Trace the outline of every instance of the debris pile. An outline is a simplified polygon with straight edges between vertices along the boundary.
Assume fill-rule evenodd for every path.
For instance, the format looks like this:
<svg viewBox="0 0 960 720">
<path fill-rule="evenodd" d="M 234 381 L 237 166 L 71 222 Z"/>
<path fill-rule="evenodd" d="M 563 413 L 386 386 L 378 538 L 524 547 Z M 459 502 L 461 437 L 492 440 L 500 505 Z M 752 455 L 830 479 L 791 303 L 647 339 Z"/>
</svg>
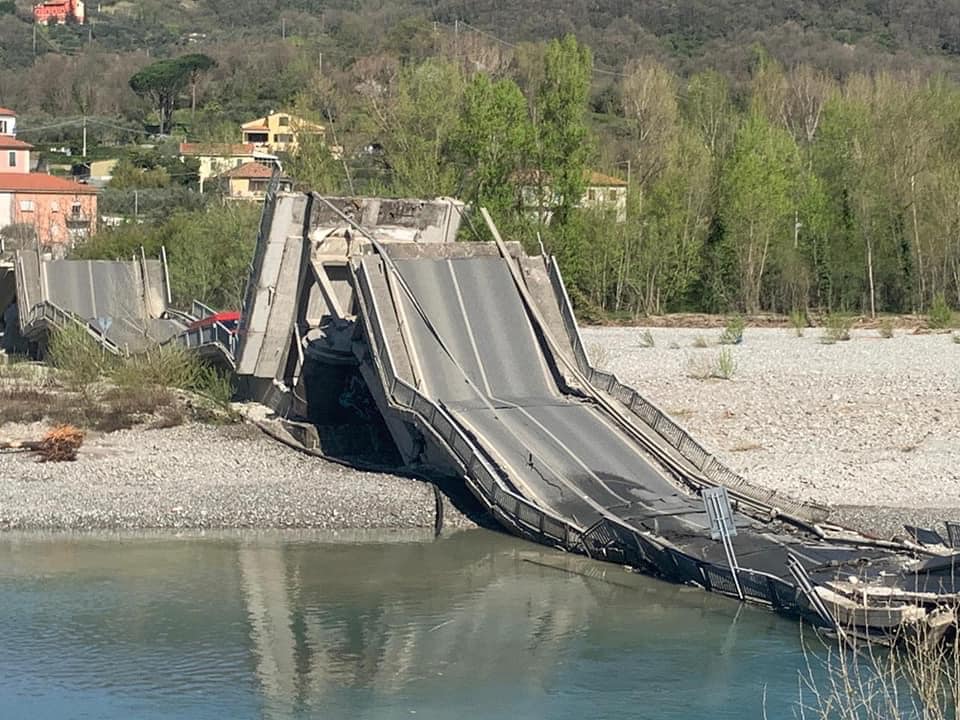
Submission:
<svg viewBox="0 0 960 720">
<path fill-rule="evenodd" d="M 33 451 L 40 462 L 59 462 L 76 460 L 78 450 L 82 444 L 84 437 L 84 432 L 71 425 L 60 425 L 50 430 L 38 441 L 23 440 L 19 441 L 0 441 L 0 451 Z"/>
</svg>

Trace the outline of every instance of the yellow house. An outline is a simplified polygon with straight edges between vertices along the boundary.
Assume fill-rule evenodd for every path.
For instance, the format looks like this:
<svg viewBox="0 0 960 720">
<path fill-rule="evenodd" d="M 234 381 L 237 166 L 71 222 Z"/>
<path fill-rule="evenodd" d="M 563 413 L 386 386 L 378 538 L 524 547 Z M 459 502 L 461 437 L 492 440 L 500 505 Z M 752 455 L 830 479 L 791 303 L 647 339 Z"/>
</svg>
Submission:
<svg viewBox="0 0 960 720">
<path fill-rule="evenodd" d="M 614 212 L 617 223 L 626 221 L 627 206 L 628 183 L 621 179 L 590 170 L 583 170 L 584 193 L 577 203 L 577 207 Z M 518 172 L 514 177 L 514 181 L 521 184 L 521 195 L 525 211 L 530 217 L 535 218 L 542 215 L 541 220 L 548 225 L 553 215 L 553 208 L 563 200 L 551 187 L 550 179 L 545 176 L 540 176 L 537 170 Z"/>
<path fill-rule="evenodd" d="M 262 150 L 272 153 L 293 152 L 297 149 L 299 137 L 306 134 L 317 135 L 323 140 L 325 136 L 325 130 L 323 126 L 286 113 L 272 113 L 266 116 L 246 123 L 241 126 L 242 134 L 242 142 L 254 145 L 258 150 Z"/>
<path fill-rule="evenodd" d="M 248 162 L 224 172 L 220 175 L 224 197 L 230 200 L 250 200 L 257 201 L 265 198 L 273 174 L 275 166 L 264 164 L 260 162 Z M 292 182 L 287 178 L 281 178 L 279 182 L 281 190 L 289 190 Z"/>
<path fill-rule="evenodd" d="M 210 179 L 219 177 L 226 171 L 240 166 L 248 162 L 258 160 L 269 164 L 277 161 L 275 156 L 256 150 L 254 144 L 244 143 L 193 143 L 185 142 L 180 144 L 179 151 L 179 156 L 182 161 L 188 158 L 196 158 L 199 162 L 199 192 L 204 193 L 205 186 Z"/>
</svg>

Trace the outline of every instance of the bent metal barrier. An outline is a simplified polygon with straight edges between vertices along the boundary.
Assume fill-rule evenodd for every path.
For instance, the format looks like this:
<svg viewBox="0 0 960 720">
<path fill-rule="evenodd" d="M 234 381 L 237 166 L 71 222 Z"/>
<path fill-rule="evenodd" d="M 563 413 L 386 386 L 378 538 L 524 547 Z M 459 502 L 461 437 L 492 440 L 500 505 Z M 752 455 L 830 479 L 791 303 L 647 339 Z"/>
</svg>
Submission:
<svg viewBox="0 0 960 720">
<path fill-rule="evenodd" d="M 396 375 L 389 347 L 384 340 L 382 317 L 363 264 L 357 264 L 354 273 L 359 304 L 373 362 L 387 393 L 389 403 L 419 429 L 441 443 L 457 460 L 470 490 L 500 521 L 532 539 L 593 557 L 651 571 L 673 581 L 695 584 L 707 590 L 739 598 L 731 568 L 692 557 L 660 540 L 627 525 L 610 513 L 585 530 L 532 504 L 511 489 L 508 480 L 484 454 L 470 436 L 441 405 L 434 403 Z M 746 598 L 787 614 L 809 614 L 804 606 L 798 604 L 795 588 L 780 578 L 760 571 L 739 569 L 737 578 Z"/>
<path fill-rule="evenodd" d="M 707 451 L 682 428 L 658 408 L 633 389 L 623 384 L 614 374 L 601 371 L 592 366 L 585 351 L 570 301 L 555 258 L 545 259 L 552 288 L 561 310 L 564 326 L 572 345 L 577 365 L 593 387 L 609 394 L 652 429 L 714 484 L 724 486 L 737 498 L 765 509 L 772 508 L 808 523 L 823 522 L 829 515 L 829 510 L 824 506 L 796 500 L 750 483 Z"/>
</svg>

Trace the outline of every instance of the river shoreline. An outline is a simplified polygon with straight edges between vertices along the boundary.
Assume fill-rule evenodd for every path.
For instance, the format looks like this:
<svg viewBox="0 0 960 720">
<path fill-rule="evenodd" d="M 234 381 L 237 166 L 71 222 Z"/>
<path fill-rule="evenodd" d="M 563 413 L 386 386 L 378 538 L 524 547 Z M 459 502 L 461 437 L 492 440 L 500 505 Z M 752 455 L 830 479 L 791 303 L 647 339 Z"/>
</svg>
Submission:
<svg viewBox="0 0 960 720">
<path fill-rule="evenodd" d="M 310 529 L 333 530 L 371 529 L 402 530 L 436 527 L 437 501 L 432 484 L 416 478 L 359 470 L 300 453 L 274 440 L 252 424 L 208 425 L 194 423 L 172 428 L 157 429 L 137 428 L 89 437 L 74 463 L 40 463 L 27 454 L 0 454 L 0 530 L 127 530 Z M 449 528 L 475 525 L 444 497 L 443 524 Z"/>
<path fill-rule="evenodd" d="M 960 427 L 960 347 L 941 335 L 899 335 L 882 341 L 876 331 L 855 331 L 850 342 L 823 345 L 814 330 L 801 339 L 786 329 L 747 328 L 743 344 L 729 348 L 738 366 L 731 380 L 697 379 L 690 365 L 718 355 L 717 329 L 663 328 L 623 328 L 584 328 L 584 341 L 598 365 L 617 374 L 686 427 L 697 440 L 754 483 L 834 507 L 831 521 L 884 537 L 902 534 L 903 523 L 935 527 L 943 519 L 960 520 L 960 445 L 955 428 Z M 437 501 L 432 482 L 407 476 L 360 470 L 298 452 L 249 424 L 215 425 L 192 423 L 173 428 L 153 429 L 142 427 L 89 436 L 75 463 L 39 463 L 27 454 L 0 453 L 0 530 L 28 530 L 405 529 L 436 527 Z M 478 509 L 462 497 L 443 499 L 445 528 L 474 527 Z M 0 428 L 3 437 L 35 437 L 44 426 L 8 423 Z"/>
</svg>

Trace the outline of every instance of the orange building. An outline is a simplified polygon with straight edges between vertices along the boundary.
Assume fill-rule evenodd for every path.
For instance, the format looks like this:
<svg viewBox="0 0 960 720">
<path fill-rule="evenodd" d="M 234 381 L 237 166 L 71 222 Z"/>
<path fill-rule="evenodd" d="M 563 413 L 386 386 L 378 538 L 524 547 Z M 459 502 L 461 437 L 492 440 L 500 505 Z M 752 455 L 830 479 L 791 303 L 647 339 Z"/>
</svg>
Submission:
<svg viewBox="0 0 960 720">
<path fill-rule="evenodd" d="M 33 13 L 35 22 L 42 25 L 57 24 L 65 24 L 69 22 L 74 22 L 78 24 L 83 24 L 85 20 L 85 8 L 82 0 L 46 0 L 34 6 Z"/>
<path fill-rule="evenodd" d="M 0 228 L 19 224 L 33 226 L 40 247 L 61 251 L 84 239 L 96 230 L 97 208 L 97 188 L 42 173 L 30 173 L 30 145 L 17 139 L 11 132 L 0 132 Z M 15 114 L 0 107 L 0 119 L 6 119 L 8 129 L 15 127 Z"/>
</svg>

